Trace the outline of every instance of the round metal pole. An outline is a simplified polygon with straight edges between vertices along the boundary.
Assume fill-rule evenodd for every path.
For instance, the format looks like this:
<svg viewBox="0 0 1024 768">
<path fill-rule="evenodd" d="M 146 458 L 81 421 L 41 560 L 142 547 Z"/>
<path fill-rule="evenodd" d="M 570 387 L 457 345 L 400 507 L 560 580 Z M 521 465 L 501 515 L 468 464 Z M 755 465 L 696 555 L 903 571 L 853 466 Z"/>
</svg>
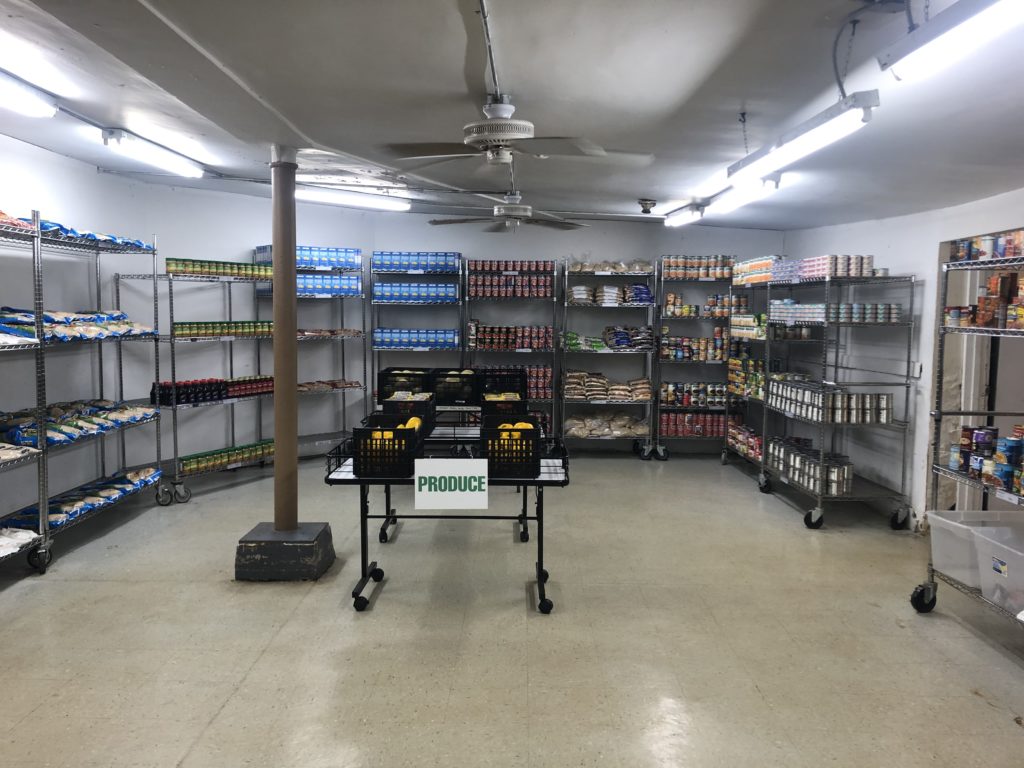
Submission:
<svg viewBox="0 0 1024 768">
<path fill-rule="evenodd" d="M 295 149 L 275 145 L 272 154 L 272 223 L 273 301 L 274 421 L 275 457 L 274 466 L 274 526 L 277 531 L 295 530 L 298 526 L 298 478 L 297 341 L 295 177 L 297 168 Z"/>
</svg>

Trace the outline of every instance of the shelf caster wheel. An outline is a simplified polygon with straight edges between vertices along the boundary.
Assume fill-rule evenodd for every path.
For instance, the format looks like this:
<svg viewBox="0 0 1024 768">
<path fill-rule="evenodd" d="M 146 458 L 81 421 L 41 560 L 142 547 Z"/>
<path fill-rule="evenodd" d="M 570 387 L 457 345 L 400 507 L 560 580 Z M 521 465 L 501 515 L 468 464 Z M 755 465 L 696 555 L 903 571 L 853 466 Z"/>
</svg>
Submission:
<svg viewBox="0 0 1024 768">
<path fill-rule="evenodd" d="M 525 543 L 529 542 L 530 536 L 528 530 L 522 529 L 519 534 L 519 538 L 520 542 Z"/>
<path fill-rule="evenodd" d="M 549 572 L 545 569 L 541 569 L 539 575 L 542 583 L 547 583 L 549 579 Z"/>
<path fill-rule="evenodd" d="M 380 543 L 383 544 L 388 543 L 389 539 L 389 536 L 387 532 L 383 530 L 379 532 L 379 536 L 378 538 Z"/>
<path fill-rule="evenodd" d="M 369 600 L 365 596 L 360 595 L 360 596 L 355 597 L 353 604 L 354 609 L 358 612 L 362 612 L 365 611 L 369 604 Z"/>
<path fill-rule="evenodd" d="M 667 461 L 669 457 L 669 452 L 667 448 L 663 446 L 658 446 L 654 448 L 653 457 L 659 461 Z"/>
<path fill-rule="evenodd" d="M 727 452 L 723 451 L 721 455 L 720 460 L 722 465 L 727 465 L 728 463 L 728 456 Z"/>
<path fill-rule="evenodd" d="M 384 571 L 380 568 L 374 568 L 370 573 L 370 577 L 373 581 L 378 583 L 382 581 L 384 577 Z"/>
<path fill-rule="evenodd" d="M 889 523 L 892 530 L 902 530 L 906 528 L 909 515 L 901 516 L 900 510 L 892 513 Z"/>
<path fill-rule="evenodd" d="M 766 477 L 761 477 L 758 481 L 758 488 L 761 493 L 768 494 L 772 493 L 772 484 L 770 480 Z"/>
<path fill-rule="evenodd" d="M 639 456 L 643 454 L 643 445 L 641 441 L 635 440 L 632 445 L 632 449 L 633 453 Z"/>
<path fill-rule="evenodd" d="M 923 584 L 916 587 L 912 593 L 910 600 L 912 607 L 919 613 L 930 613 L 934 608 L 937 601 L 937 595 L 931 586 Z M 931 592 L 931 596 L 928 600 L 928 592 Z"/>
<path fill-rule="evenodd" d="M 36 570 L 41 575 L 45 575 L 48 567 L 52 560 L 52 552 L 48 549 L 41 552 L 33 549 L 28 552 L 27 558 L 29 566 Z"/>
<path fill-rule="evenodd" d="M 155 496 L 157 504 L 161 506 L 169 506 L 174 500 L 174 494 L 168 486 L 160 486 L 157 490 Z"/>
<path fill-rule="evenodd" d="M 174 487 L 174 501 L 178 503 L 188 503 L 192 497 L 191 489 L 183 485 Z"/>
<path fill-rule="evenodd" d="M 812 512 L 808 511 L 804 517 L 804 523 L 807 528 L 814 530 L 820 529 L 824 523 L 824 516 L 820 515 L 816 520 L 813 517 Z"/>
<path fill-rule="evenodd" d="M 546 615 L 551 613 L 553 606 L 553 602 L 549 599 L 542 599 L 538 605 L 538 609 L 541 613 Z"/>
</svg>

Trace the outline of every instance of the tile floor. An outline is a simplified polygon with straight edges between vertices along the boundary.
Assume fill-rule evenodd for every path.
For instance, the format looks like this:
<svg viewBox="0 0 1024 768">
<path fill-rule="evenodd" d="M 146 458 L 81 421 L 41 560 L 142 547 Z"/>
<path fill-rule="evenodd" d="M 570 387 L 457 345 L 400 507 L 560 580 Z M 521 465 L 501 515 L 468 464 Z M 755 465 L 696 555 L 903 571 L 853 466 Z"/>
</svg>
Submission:
<svg viewBox="0 0 1024 768">
<path fill-rule="evenodd" d="M 255 584 L 232 582 L 234 542 L 254 523 L 270 517 L 270 476 L 253 474 L 205 479 L 189 505 L 153 509 L 142 499 L 59 540 L 55 562 L 46 577 L 29 576 L 19 561 L 0 568 L 0 692 L 0 764 L 1 768 L 159 766 L 180 768 L 259 766 L 319 768 L 426 766 L 707 766 L 1016 768 L 1024 764 L 1024 635 L 946 588 L 933 615 L 917 616 L 906 599 L 923 575 L 928 543 L 917 535 L 890 532 L 885 517 L 849 510 L 830 513 L 823 531 L 807 531 L 793 507 L 757 492 L 752 480 L 713 459 L 644 463 L 622 457 L 576 460 L 570 488 L 548 491 L 548 560 L 555 611 L 538 615 L 529 575 L 536 549 L 515 540 L 511 523 L 404 522 L 392 544 L 371 544 L 387 573 L 365 614 L 354 613 L 348 593 L 358 570 L 356 491 L 323 486 L 319 463 L 303 463 L 303 519 L 331 522 L 339 561 L 319 583 Z M 495 489 L 493 504 L 515 510 L 514 492 Z"/>
</svg>

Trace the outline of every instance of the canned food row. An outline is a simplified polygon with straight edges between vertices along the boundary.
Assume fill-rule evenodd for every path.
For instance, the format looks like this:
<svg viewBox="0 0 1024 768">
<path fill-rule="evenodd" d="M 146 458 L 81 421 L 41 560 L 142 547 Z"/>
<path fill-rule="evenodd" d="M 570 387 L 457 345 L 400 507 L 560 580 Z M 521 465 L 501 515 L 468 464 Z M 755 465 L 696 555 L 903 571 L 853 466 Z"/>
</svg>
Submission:
<svg viewBox="0 0 1024 768">
<path fill-rule="evenodd" d="M 722 414 L 692 413 L 661 413 L 659 419 L 659 434 L 668 437 L 725 437 L 727 426 L 726 416 Z"/>
<path fill-rule="evenodd" d="M 491 350 L 509 350 L 524 349 L 547 350 L 553 349 L 553 326 L 501 326 L 483 325 L 474 320 L 470 322 L 468 329 L 469 335 L 468 340 L 470 349 Z"/>
<path fill-rule="evenodd" d="M 820 453 L 813 451 L 810 441 L 798 441 L 792 438 L 781 439 L 776 437 L 769 442 L 767 464 L 769 468 L 780 473 L 794 483 L 813 493 L 832 496 L 842 496 L 851 494 L 853 486 L 853 466 L 848 457 L 826 453 L 824 470 L 821 464 Z"/>
<path fill-rule="evenodd" d="M 186 475 L 195 474 L 226 469 L 234 465 L 254 463 L 271 458 L 274 454 L 274 440 L 267 440 L 256 444 L 241 446 L 181 458 L 181 472 Z"/>
<path fill-rule="evenodd" d="M 165 269 L 168 274 L 177 274 L 211 276 L 220 276 L 271 280 L 273 272 L 272 266 L 248 263 L 169 258 L 165 262 Z"/>
<path fill-rule="evenodd" d="M 472 278 L 472 273 L 507 272 L 522 272 L 553 273 L 555 269 L 555 262 L 550 260 L 483 260 L 473 259 L 468 261 L 468 267 Z"/>
<path fill-rule="evenodd" d="M 480 274 L 469 276 L 469 297 L 474 298 L 548 298 L 553 297 L 554 277 L 545 275 L 517 275 Z"/>
<path fill-rule="evenodd" d="M 851 392 L 835 389 L 821 389 L 804 385 L 776 381 L 771 384 L 768 402 L 769 407 L 810 421 L 839 424 L 888 424 L 892 422 L 892 393 L 869 393 Z"/>
</svg>

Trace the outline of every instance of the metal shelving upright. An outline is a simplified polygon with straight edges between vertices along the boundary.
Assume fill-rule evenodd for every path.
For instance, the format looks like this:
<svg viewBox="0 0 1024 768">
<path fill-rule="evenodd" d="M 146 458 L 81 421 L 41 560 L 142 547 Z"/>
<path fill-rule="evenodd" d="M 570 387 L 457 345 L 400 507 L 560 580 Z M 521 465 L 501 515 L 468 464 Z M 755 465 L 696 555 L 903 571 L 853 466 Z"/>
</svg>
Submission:
<svg viewBox="0 0 1024 768">
<path fill-rule="evenodd" d="M 58 350 L 95 349 L 99 399 L 105 399 L 104 357 L 103 352 L 105 342 L 118 341 L 118 400 L 123 400 L 123 372 L 120 365 L 120 337 L 78 341 L 46 342 L 44 327 L 44 255 L 48 253 L 68 257 L 83 257 L 92 260 L 92 297 L 98 309 L 102 306 L 101 256 L 105 254 L 148 255 L 156 264 L 156 248 L 151 246 L 143 247 L 81 236 L 64 236 L 44 231 L 38 211 L 32 211 L 30 229 L 0 224 L 0 244 L 30 248 L 32 255 L 33 311 L 35 318 L 34 333 L 38 343 L 0 347 L 0 355 L 33 351 L 35 374 L 35 419 L 38 426 L 47 422 L 46 360 L 49 354 Z M 72 522 L 52 529 L 49 524 L 48 515 L 50 497 L 49 456 L 57 450 L 44 439 L 39 442 L 37 454 L 0 465 L 0 471 L 35 464 L 37 471 L 37 500 L 35 507 L 38 518 L 37 537 L 0 561 L 27 552 L 29 564 L 43 574 L 52 560 L 51 539 L 72 526 Z M 121 443 L 120 460 L 117 471 L 126 471 L 124 440 L 125 429 L 117 429 L 60 448 L 70 448 L 85 444 L 97 445 L 99 475 L 93 482 L 108 479 L 105 438 L 117 434 Z M 73 521 L 74 526 L 116 505 L 121 499 L 80 516 Z M 154 424 L 159 435 L 160 424 L 158 415 L 144 424 Z M 4 518 L 18 514 L 21 509 L 0 515 L 0 527 Z"/>
<path fill-rule="evenodd" d="M 966 473 L 953 470 L 941 464 L 941 447 L 944 419 L 969 417 L 983 418 L 989 426 L 996 417 L 1024 418 L 1024 412 L 1013 412 L 989 410 L 947 410 L 945 406 L 945 366 L 947 336 L 962 335 L 976 339 L 984 339 L 998 343 L 1005 339 L 1024 339 L 1024 329 L 1006 329 L 983 327 L 954 327 L 940 323 L 937 330 L 934 407 L 931 413 L 932 423 L 932 480 L 930 490 L 930 509 L 937 510 L 939 502 L 939 484 L 942 477 L 982 493 L 985 497 L 992 496 L 1019 507 L 1024 507 L 1024 497 L 990 486 Z M 937 599 L 937 584 L 939 580 L 959 591 L 980 601 L 996 612 L 1019 623 L 1022 617 L 985 598 L 980 590 L 969 586 L 951 576 L 936 569 L 930 555 L 927 570 L 927 580 L 915 588 L 911 596 L 911 603 L 918 612 L 927 613 L 935 607 Z M 951 272 L 984 272 L 1024 269 L 1024 256 L 976 261 L 963 261 L 943 263 L 938 304 L 940 310 L 947 305 Z"/>
<path fill-rule="evenodd" d="M 915 282 L 915 276 L 867 277 L 831 277 L 791 282 L 770 282 L 767 289 L 768 321 L 765 344 L 766 398 L 764 405 L 766 413 L 762 466 L 759 478 L 759 489 L 768 494 L 772 489 L 771 477 L 811 498 L 816 505 L 803 516 L 807 528 L 818 529 L 824 524 L 824 502 L 890 502 L 896 505 L 889 522 L 894 529 L 903 529 L 909 517 L 910 509 L 906 491 L 912 380 Z M 808 363 L 820 373 L 808 383 L 822 389 L 894 388 L 903 390 L 902 419 L 893 416 L 890 423 L 835 423 L 829 420 L 811 421 L 772 404 L 774 382 L 770 369 L 774 344 L 783 346 L 788 370 L 792 347 L 796 344 L 821 352 L 817 360 Z M 772 299 L 780 295 L 791 299 L 795 291 L 818 290 L 827 308 L 851 298 L 851 290 L 861 286 L 870 288 L 894 288 L 905 291 L 904 321 L 888 323 L 842 322 L 828 320 L 789 324 L 811 328 L 811 334 L 820 329 L 820 335 L 798 340 L 774 339 L 774 327 L 788 325 L 771 317 Z M 838 453 L 848 431 L 861 429 L 892 430 L 898 433 L 900 444 L 900 477 L 898 490 L 854 473 L 850 493 L 829 494 L 825 477 L 826 457 Z M 819 472 L 818 489 L 799 483 L 785 472 L 769 466 L 769 442 L 772 437 L 786 437 L 791 423 L 802 423 L 817 429 Z M 878 370 L 844 364 L 840 354 L 852 346 L 854 337 L 866 329 L 884 329 L 905 333 L 906 343 L 900 370 Z M 784 417 L 778 434 L 770 434 L 771 415 Z M 862 379 L 863 374 L 884 378 Z"/>
<path fill-rule="evenodd" d="M 559 270 L 556 262 L 552 262 L 553 268 L 549 271 L 489 268 L 485 269 L 471 269 L 471 264 L 467 263 L 463 291 L 466 308 L 463 332 L 467 363 L 473 369 L 481 358 L 500 359 L 508 355 L 530 355 L 529 361 L 547 357 L 551 367 L 551 399 L 528 399 L 528 405 L 548 405 L 551 409 L 551 428 L 554 435 L 560 435 L 561 415 L 559 392 L 559 371 L 558 336 L 561 325 L 558 300 L 559 292 Z M 550 349 L 519 348 L 506 350 L 470 348 L 468 326 L 473 305 L 485 305 L 493 302 L 502 305 L 549 305 L 552 331 L 552 345 Z M 551 277 L 551 295 L 542 297 L 528 296 L 473 296 L 469 283 L 473 275 L 499 275 L 505 277 Z M 494 264 L 498 261 L 474 260 L 474 264 Z M 522 325 L 520 321 L 508 325 Z"/>
<path fill-rule="evenodd" d="M 764 440 L 767 433 L 767 411 L 765 400 L 745 393 L 741 395 L 727 392 L 726 409 L 727 433 L 721 459 L 723 464 L 727 464 L 730 454 L 756 467 L 759 471 L 759 482 L 764 482 Z M 753 426 L 752 422 L 760 422 L 760 435 L 762 442 L 761 460 L 756 460 L 730 446 L 728 440 L 728 423 L 730 416 L 742 411 L 745 426 Z M 730 307 L 734 305 L 733 297 L 741 293 L 748 296 L 749 315 L 766 315 L 768 310 L 767 301 L 767 283 L 737 284 L 730 282 Z M 767 346 L 760 347 L 763 351 L 760 355 L 756 354 L 754 345 L 767 345 L 767 338 L 733 337 L 733 319 L 738 315 L 734 310 L 730 310 L 729 324 L 730 328 L 730 340 L 737 339 L 752 345 L 750 360 L 761 360 L 766 391 L 771 364 L 767 354 Z M 760 419 L 751 418 L 751 406 L 757 407 L 760 411 Z M 754 300 L 765 296 L 765 304 L 761 307 L 753 307 Z M 727 362 L 727 380 L 731 358 Z"/>
<path fill-rule="evenodd" d="M 558 344 L 561 360 L 558 368 L 562 373 L 557 390 L 553 393 L 561 402 L 561 420 L 556 429 L 559 437 L 564 436 L 564 421 L 567 405 L 594 406 L 624 406 L 641 408 L 643 417 L 649 420 L 647 437 L 586 437 L 568 438 L 575 440 L 632 440 L 634 452 L 644 460 L 649 460 L 655 452 L 655 404 L 658 396 L 653 386 L 653 360 L 657 353 L 657 339 L 654 335 L 654 324 L 656 305 L 656 286 L 651 284 L 656 278 L 654 266 L 648 271 L 612 271 L 580 270 L 570 271 L 570 260 L 565 258 L 562 265 L 563 277 L 562 284 L 564 313 Z M 570 355 L 606 355 L 608 360 L 621 355 L 641 357 L 643 366 L 642 375 L 652 382 L 652 398 L 646 401 L 588 401 L 566 400 L 563 389 L 564 374 L 568 369 L 565 359 Z M 652 329 L 653 342 L 651 349 L 607 350 L 595 352 L 566 350 L 563 335 L 568 329 L 569 310 L 610 311 L 643 311 L 645 324 Z M 570 287 L 569 279 L 581 278 L 624 278 L 645 283 L 651 291 L 652 301 L 648 303 L 625 303 L 612 305 L 598 304 L 574 304 L 569 301 Z"/>
<path fill-rule="evenodd" d="M 657 262 L 657 316 L 659 323 L 655 341 L 656 350 L 652 386 L 655 404 L 652 419 L 652 430 L 655 458 L 666 461 L 669 452 L 662 441 L 696 441 L 719 442 L 725 448 L 727 433 L 719 437 L 662 435 L 660 417 L 662 413 L 723 413 L 728 422 L 728 407 L 664 406 L 661 401 L 662 384 L 666 382 L 664 375 L 664 366 L 671 366 L 674 370 L 679 365 L 698 366 L 727 366 L 729 358 L 719 361 L 679 361 L 661 358 L 661 338 L 669 327 L 666 323 L 683 323 L 701 328 L 728 326 L 729 318 L 710 318 L 705 316 L 689 317 L 666 316 L 667 296 L 666 283 L 684 286 L 700 286 L 731 285 L 732 277 L 702 277 L 690 278 L 666 276 L 665 259 L 679 257 L 662 255 Z M 721 383 L 727 383 L 727 376 Z"/>
</svg>

